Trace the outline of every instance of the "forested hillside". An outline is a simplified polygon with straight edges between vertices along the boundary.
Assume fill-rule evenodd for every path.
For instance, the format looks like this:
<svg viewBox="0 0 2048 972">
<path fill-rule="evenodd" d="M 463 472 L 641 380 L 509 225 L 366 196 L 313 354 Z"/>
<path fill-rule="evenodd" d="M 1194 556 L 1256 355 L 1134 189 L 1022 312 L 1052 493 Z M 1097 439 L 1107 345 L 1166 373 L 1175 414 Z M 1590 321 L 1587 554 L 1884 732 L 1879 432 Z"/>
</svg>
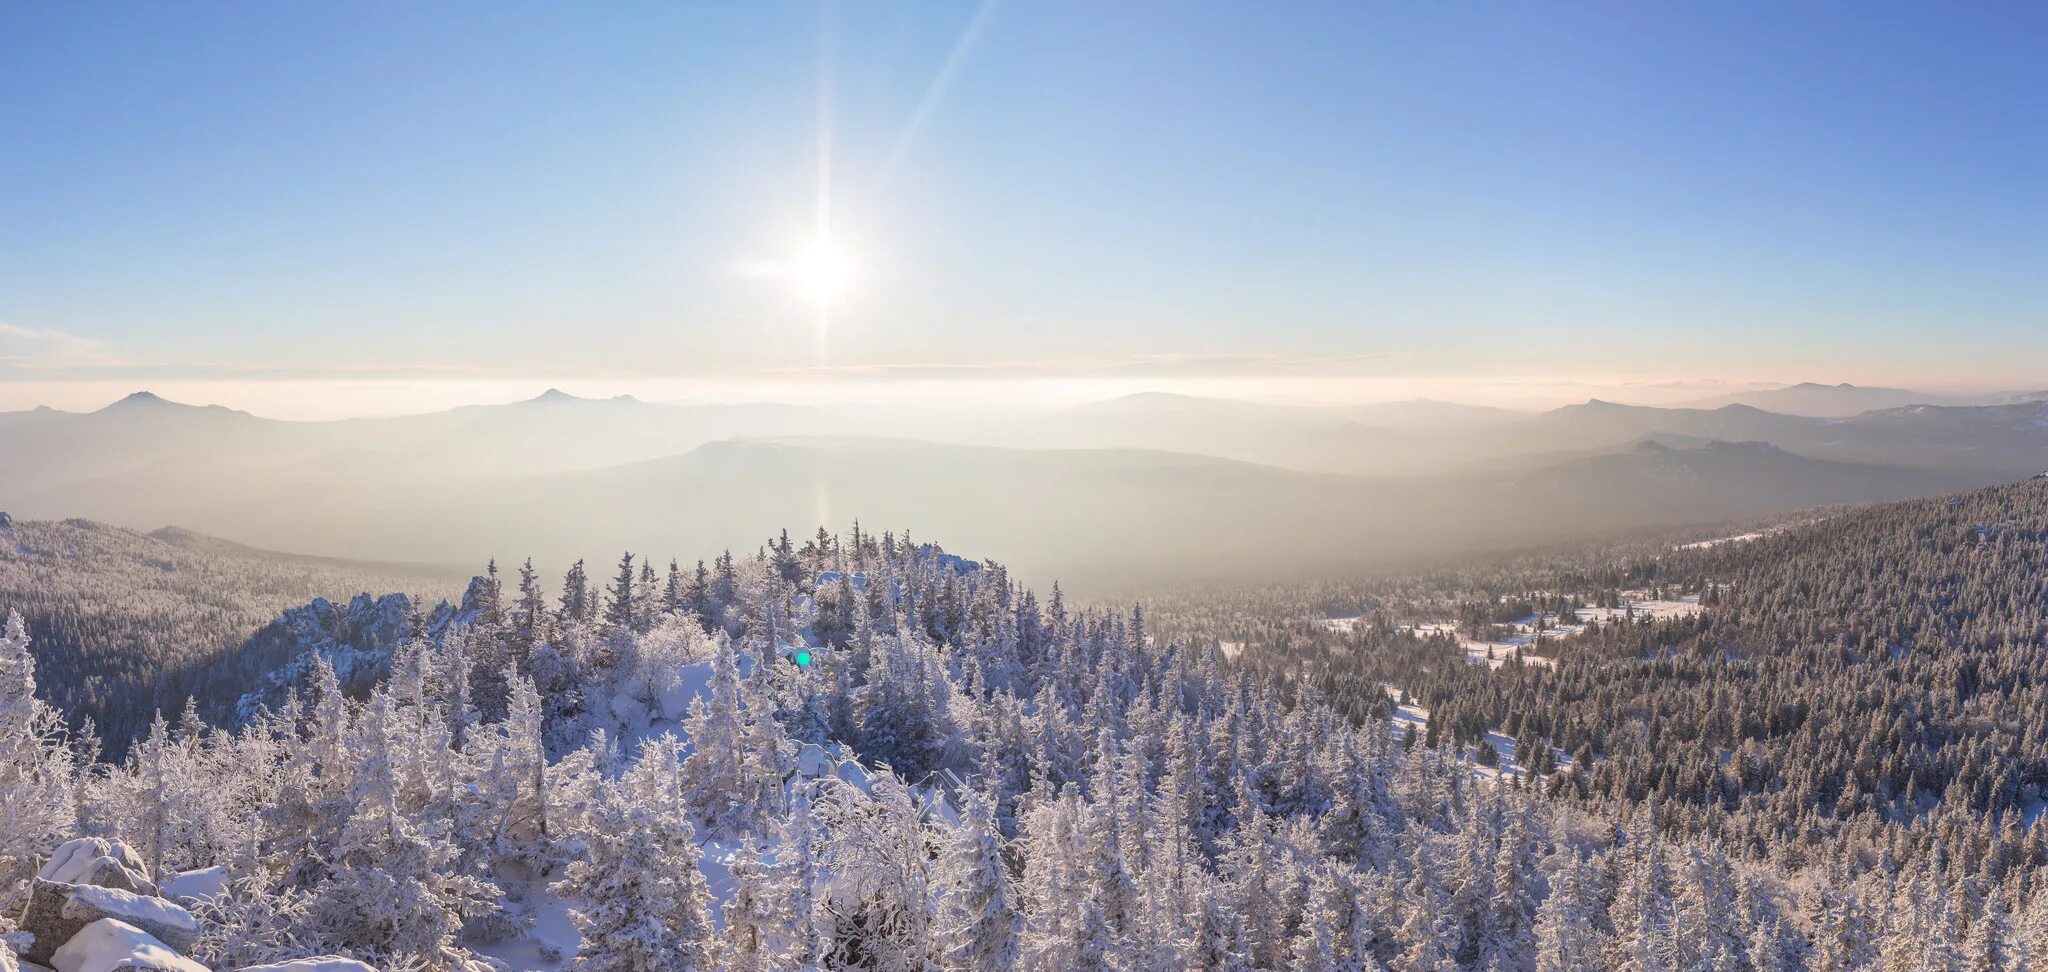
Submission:
<svg viewBox="0 0 2048 972">
<path fill-rule="evenodd" d="M 366 590 L 402 591 L 443 597 L 462 588 L 454 572 L 358 563 L 261 551 L 175 529 L 143 533 L 84 520 L 45 522 L 6 519 L 0 525 L 0 610 L 22 613 L 31 637 L 45 696 L 74 728 L 89 717 L 116 753 L 145 728 L 158 708 L 175 714 L 190 696 L 211 704 L 230 702 L 276 663 L 274 658 L 244 657 L 240 647 L 287 608 L 319 596 L 345 598 Z"/>
<path fill-rule="evenodd" d="M 2048 479 L 1958 495 L 1866 508 L 1723 542 L 1672 548 L 1641 544 L 1448 568 L 1428 575 L 1164 603 L 1161 622 L 1206 638 L 1252 644 L 1247 664 L 1276 678 L 1310 684 L 1358 719 L 1385 718 L 1394 710 L 1387 686 L 1407 692 L 1446 747 L 1478 747 L 1494 731 L 1529 747 L 1539 740 L 1574 758 L 1579 771 L 1551 778 L 1546 790 L 1588 804 L 1655 802 L 1675 831 L 1710 834 L 1746 855 L 1804 861 L 1848 853 L 1861 860 L 1904 860 L 1928 851 L 1974 861 L 1991 830 L 2015 836 L 2038 816 L 2048 783 Z M 1520 635 L 1522 656 L 1494 667 L 1473 664 L 1469 645 L 1498 640 L 1500 624 L 1541 618 L 1551 637 Z M 1696 602 L 1698 609 L 1578 623 L 1632 597 L 1661 604 Z"/>
<path fill-rule="evenodd" d="M 351 700 L 322 656 L 283 704 L 237 733 L 158 724 L 120 767 L 80 765 L 30 698 L 24 636 L 0 641 L 0 807 L 0 887 L 16 888 L 67 835 L 124 838 L 171 888 L 212 866 L 222 890 L 182 899 L 207 930 L 190 953 L 216 970 L 317 953 L 345 953 L 391 968 L 1245 970 L 1964 970 L 2033 968 L 2048 957 L 2048 841 L 2024 820 L 2042 721 L 2020 650 L 2039 647 L 2038 557 L 2048 484 L 2030 483 L 1959 498 L 1876 508 L 1758 538 L 1687 550 L 1644 546 L 1443 571 L 1361 587 L 1166 601 L 1163 609 L 1080 610 L 1014 584 L 1003 567 L 872 534 L 770 542 L 756 556 L 658 572 L 629 556 L 605 582 L 576 570 L 557 588 L 531 576 L 473 592 L 474 623 L 418 632 L 393 648 L 389 677 L 364 700 Z M 1347 600 L 1369 609 L 1357 619 L 1259 613 Z"/>
</svg>

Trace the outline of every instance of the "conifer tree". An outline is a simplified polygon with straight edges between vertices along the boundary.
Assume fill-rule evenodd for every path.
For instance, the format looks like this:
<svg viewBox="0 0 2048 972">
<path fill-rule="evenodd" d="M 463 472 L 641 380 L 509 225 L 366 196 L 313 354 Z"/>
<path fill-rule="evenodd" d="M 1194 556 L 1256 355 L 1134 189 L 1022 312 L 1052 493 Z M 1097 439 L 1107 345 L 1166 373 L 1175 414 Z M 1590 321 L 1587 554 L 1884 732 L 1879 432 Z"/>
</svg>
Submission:
<svg viewBox="0 0 2048 972">
<path fill-rule="evenodd" d="M 1022 921 L 1004 857 L 1003 841 L 996 823 L 994 795 L 980 790 L 969 790 L 964 792 L 961 823 L 950 838 L 941 867 L 948 890 L 943 921 L 948 941 L 944 962 L 950 970 L 1011 969 L 1019 954 Z"/>
<path fill-rule="evenodd" d="M 757 811 L 752 801 L 759 796 L 749 782 L 750 763 L 746 747 L 747 715 L 743 708 L 741 680 L 737 668 L 737 652 L 730 639 L 720 633 L 708 698 L 694 700 L 685 727 L 693 749 L 683 764 L 683 797 L 702 827 L 712 831 L 749 827 Z"/>
<path fill-rule="evenodd" d="M 678 815 L 640 806 L 614 788 L 601 797 L 592 825 L 576 836 L 583 851 L 556 887 L 556 893 L 586 903 L 572 914 L 582 938 L 573 968 L 582 972 L 709 972 L 714 953 L 706 888 L 696 862 L 696 847 L 688 822 Z"/>
<path fill-rule="evenodd" d="M 1599 915 L 1600 901 L 1594 870 L 1575 857 L 1564 862 L 1553 879 L 1551 892 L 1539 907 L 1535 931 L 1534 972 L 1570 972 L 1601 967 L 1604 957 L 1604 943 Z"/>
<path fill-rule="evenodd" d="M 0 639 L 0 906 L 8 905 L 11 890 L 37 868 L 40 858 L 56 847 L 72 815 L 71 765 L 57 714 L 36 697 L 36 669 L 25 624 L 19 612 L 10 612 Z"/>
</svg>

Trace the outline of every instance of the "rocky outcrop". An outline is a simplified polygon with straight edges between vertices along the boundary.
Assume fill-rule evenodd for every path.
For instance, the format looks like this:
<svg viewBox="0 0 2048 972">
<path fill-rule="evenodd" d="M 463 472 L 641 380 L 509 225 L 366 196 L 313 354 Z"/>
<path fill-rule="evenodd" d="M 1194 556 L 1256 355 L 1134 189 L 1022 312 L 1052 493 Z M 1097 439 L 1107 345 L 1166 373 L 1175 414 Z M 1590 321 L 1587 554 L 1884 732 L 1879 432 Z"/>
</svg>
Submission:
<svg viewBox="0 0 2048 972">
<path fill-rule="evenodd" d="M 395 646 L 409 634 L 416 608 L 422 611 L 418 621 L 429 640 L 440 641 L 451 627 L 474 624 L 487 589 L 483 578 L 474 578 L 458 606 L 442 602 L 427 610 L 404 594 L 358 595 L 344 605 L 322 598 L 289 610 L 251 637 L 240 653 L 264 661 L 268 673 L 256 689 L 245 694 L 236 704 L 236 724 L 249 723 L 262 708 L 278 708 L 292 690 L 306 691 L 317 660 L 326 659 L 345 693 L 362 693 L 390 672 Z"/>
<path fill-rule="evenodd" d="M 190 956 L 202 933 L 198 920 L 176 898 L 172 886 L 199 900 L 225 876 L 215 867 L 164 876 L 162 891 L 139 856 L 122 842 L 82 837 L 59 846 L 32 882 L 28 904 L 19 927 L 33 939 L 18 958 L 30 963 L 25 971 L 4 941 L 0 941 L 0 972 L 35 972 L 45 967 L 51 972 L 211 972 Z M 325 955 L 249 967 L 241 972 L 377 972 L 373 967 L 345 957 Z"/>
<path fill-rule="evenodd" d="M 137 854 L 124 843 L 96 838 L 79 838 L 61 845 L 36 876 L 46 881 L 68 884 L 82 884 L 117 889 L 140 895 L 154 895 L 160 893 L 147 874 L 147 867 Z"/>
<path fill-rule="evenodd" d="M 81 837 L 59 846 L 31 883 L 29 901 L 20 919 L 20 930 L 34 937 L 20 958 L 62 972 L 191 972 L 205 968 L 186 957 L 197 943 L 200 930 L 197 920 L 183 907 L 161 896 L 141 856 L 123 842 Z"/>
<path fill-rule="evenodd" d="M 50 964 L 54 955 L 89 925 L 107 918 L 139 929 L 181 954 L 189 953 L 198 940 L 200 930 L 196 919 L 183 907 L 162 898 L 86 884 L 67 884 L 36 878 L 32 883 L 30 899 L 21 923 L 22 929 L 37 936 L 23 957 L 42 964 Z"/>
<path fill-rule="evenodd" d="M 103 918 L 84 926 L 55 952 L 50 964 L 56 972 L 209 972 L 206 967 L 171 948 L 147 932 L 117 919 Z"/>
</svg>

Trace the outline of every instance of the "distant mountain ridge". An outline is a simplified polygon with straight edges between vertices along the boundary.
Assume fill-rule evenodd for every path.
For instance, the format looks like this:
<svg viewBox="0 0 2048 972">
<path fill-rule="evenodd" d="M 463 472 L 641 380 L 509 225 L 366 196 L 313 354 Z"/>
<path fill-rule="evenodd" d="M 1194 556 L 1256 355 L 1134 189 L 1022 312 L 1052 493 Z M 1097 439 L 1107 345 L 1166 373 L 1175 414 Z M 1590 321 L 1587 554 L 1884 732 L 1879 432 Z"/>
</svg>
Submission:
<svg viewBox="0 0 2048 972">
<path fill-rule="evenodd" d="M 1855 385 L 1847 383 L 1828 385 L 1812 382 L 1801 383 L 1774 389 L 1744 391 L 1683 403 L 1680 407 L 1711 409 L 1729 405 L 1746 405 L 1783 414 L 1822 418 L 1847 418 L 1870 412 L 1916 405 L 1968 406 L 2013 404 L 2048 399 L 2048 391 L 2001 392 L 1984 394 L 1960 394 L 1932 393 L 1899 388 Z"/>
<path fill-rule="evenodd" d="M 1813 459 L 1768 446 L 1712 442 L 1685 449 L 1661 443 L 1561 460 L 1530 469 L 1397 479 L 1310 473 L 1192 454 L 1130 449 L 1017 449 L 898 439 L 802 437 L 731 440 L 706 444 L 681 455 L 594 470 L 449 480 L 410 476 L 267 479 L 236 470 L 188 471 L 190 488 L 151 492 L 162 471 L 100 481 L 69 492 L 72 505 L 113 520 L 166 519 L 268 546 L 291 545 L 365 559 L 535 558 L 558 564 L 580 557 L 606 560 L 622 549 L 697 558 L 749 540 L 767 523 L 801 531 L 859 521 L 954 537 L 974 547 L 1009 549 L 1017 567 L 1079 586 L 1384 563 L 1432 550 L 1505 548 L 1593 533 L 1689 523 L 1835 503 L 1916 496 L 2006 479 L 1973 471 L 1915 470 Z"/>
<path fill-rule="evenodd" d="M 1738 403 L 1711 409 L 1665 409 L 1596 400 L 1528 416 L 1428 403 L 1325 409 L 1152 395 L 1059 412 L 1019 424 L 928 430 L 863 413 L 794 406 L 677 406 L 549 393 L 525 401 L 386 419 L 286 423 L 224 409 L 183 407 L 141 394 L 102 410 L 0 422 L 0 494 L 16 512 L 42 517 L 82 516 L 145 528 L 169 523 L 253 545 L 380 561 L 479 561 L 489 556 L 608 557 L 625 548 L 698 555 L 747 541 L 766 525 L 839 526 L 856 519 L 936 531 L 974 546 L 1010 551 L 1021 565 L 1076 580 L 1340 566 L 1439 548 L 1493 549 L 1569 536 L 1883 498 L 1901 498 L 2016 479 L 2048 468 L 2048 403 L 1944 407 L 1913 405 L 1838 420 L 1785 415 Z M 1377 413 L 1388 425 L 1356 421 Z"/>
</svg>

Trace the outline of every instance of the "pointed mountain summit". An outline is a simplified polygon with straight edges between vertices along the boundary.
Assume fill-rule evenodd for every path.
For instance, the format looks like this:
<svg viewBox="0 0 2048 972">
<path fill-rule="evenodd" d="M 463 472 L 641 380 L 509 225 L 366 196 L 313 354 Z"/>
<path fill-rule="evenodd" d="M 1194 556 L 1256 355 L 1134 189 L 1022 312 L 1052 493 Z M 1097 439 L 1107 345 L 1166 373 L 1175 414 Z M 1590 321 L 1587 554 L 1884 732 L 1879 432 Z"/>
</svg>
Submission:
<svg viewBox="0 0 2048 972">
<path fill-rule="evenodd" d="M 625 404 L 645 404 L 631 394 L 623 394 L 602 398 L 581 396 L 568 393 L 556 387 L 551 387 L 539 395 L 515 404 L 573 403 L 588 404 L 616 403 Z"/>
<path fill-rule="evenodd" d="M 98 415 L 196 415 L 201 414 L 241 416 L 251 418 L 247 413 L 218 404 L 196 405 L 173 401 L 162 397 L 151 391 L 144 390 L 132 393 L 89 414 Z"/>
<path fill-rule="evenodd" d="M 179 404 L 165 399 L 150 391 L 143 390 L 134 392 L 115 402 L 103 407 L 100 411 L 107 411 L 119 409 L 162 407 L 178 406 Z"/>
</svg>

